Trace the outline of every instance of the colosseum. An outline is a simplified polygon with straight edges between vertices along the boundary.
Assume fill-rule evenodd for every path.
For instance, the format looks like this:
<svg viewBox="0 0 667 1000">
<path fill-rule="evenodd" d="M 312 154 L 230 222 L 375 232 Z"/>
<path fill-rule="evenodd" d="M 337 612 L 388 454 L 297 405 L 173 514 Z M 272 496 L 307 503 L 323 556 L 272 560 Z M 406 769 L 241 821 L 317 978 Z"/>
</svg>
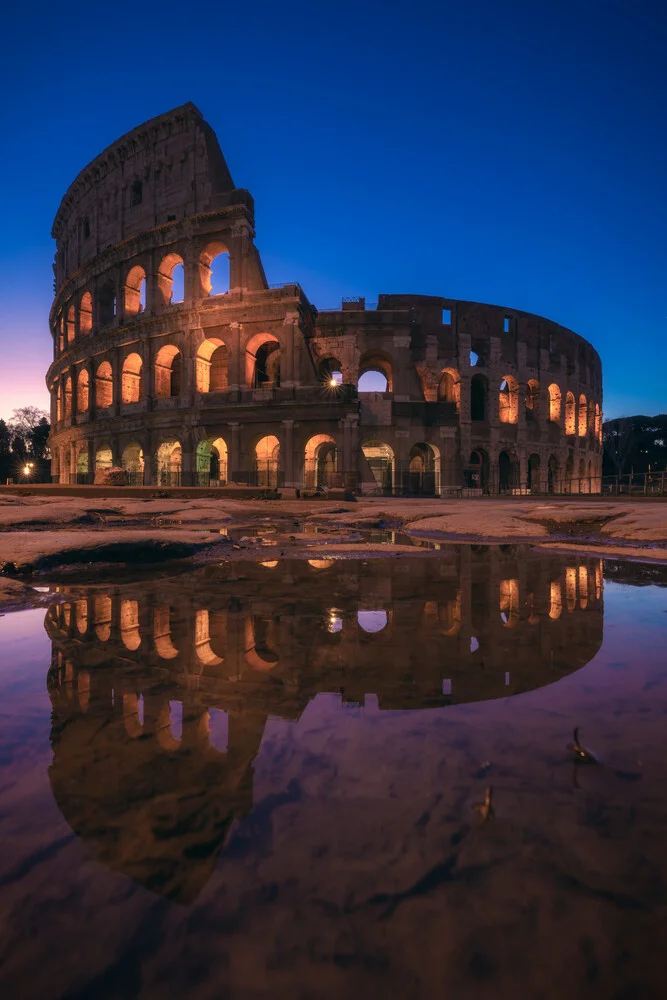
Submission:
<svg viewBox="0 0 667 1000">
<path fill-rule="evenodd" d="M 214 133 L 190 102 L 141 125 L 108 147 L 76 177 L 62 200 L 51 232 L 56 241 L 54 299 L 50 319 L 55 355 L 46 377 L 52 403 L 52 476 L 55 483 L 110 482 L 110 471 L 128 485 L 336 488 L 357 492 L 448 496 L 484 493 L 597 492 L 601 476 L 602 382 L 600 358 L 589 342 L 558 324 L 520 310 L 434 296 L 381 293 L 370 309 L 363 298 L 343 299 L 340 309 L 316 310 L 298 284 L 269 285 L 254 240 L 254 202 L 248 190 L 236 188 Z"/>
</svg>

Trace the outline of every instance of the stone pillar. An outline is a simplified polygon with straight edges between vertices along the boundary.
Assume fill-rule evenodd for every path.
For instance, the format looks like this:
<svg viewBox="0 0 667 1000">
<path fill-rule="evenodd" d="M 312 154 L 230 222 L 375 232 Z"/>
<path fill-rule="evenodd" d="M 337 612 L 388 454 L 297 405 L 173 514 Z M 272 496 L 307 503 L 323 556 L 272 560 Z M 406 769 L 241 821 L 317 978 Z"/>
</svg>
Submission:
<svg viewBox="0 0 667 1000">
<path fill-rule="evenodd" d="M 280 452 L 280 466 L 283 473 L 283 485 L 287 488 L 294 488 L 298 485 L 295 481 L 295 467 L 294 444 L 294 420 L 282 420 L 283 434 L 283 443 Z"/>
<path fill-rule="evenodd" d="M 284 388 L 292 388 L 300 382 L 298 374 L 295 382 L 295 330 L 298 337 L 299 333 L 298 326 L 299 320 L 298 313 L 288 313 L 284 319 L 284 328 L 282 338 L 282 346 L 280 362 L 280 385 Z"/>
<path fill-rule="evenodd" d="M 230 429 L 228 456 L 228 478 L 230 482 L 238 481 L 238 474 L 242 472 L 241 466 L 240 443 L 240 426 L 239 422 L 230 422 L 228 425 Z"/>
<path fill-rule="evenodd" d="M 146 338 L 144 342 L 142 375 L 141 392 L 141 400 L 148 412 L 153 409 L 155 397 L 155 368 L 153 356 L 152 342 L 150 338 Z"/>
<path fill-rule="evenodd" d="M 184 429 L 181 435 L 182 459 L 181 486 L 193 486 L 194 482 L 195 446 L 192 431 Z"/>
<path fill-rule="evenodd" d="M 344 489 L 355 491 L 357 487 L 358 473 L 358 459 L 359 443 L 358 438 L 359 430 L 357 414 L 346 416 L 343 422 L 343 445 L 342 468 Z"/>
<path fill-rule="evenodd" d="M 149 432 L 142 442 L 144 462 L 143 477 L 143 486 L 149 486 L 154 485 L 155 481 L 153 435 Z"/>
<path fill-rule="evenodd" d="M 241 336 L 241 325 L 237 322 L 233 322 L 229 324 L 229 332 L 225 339 L 229 351 L 228 360 L 228 389 L 238 391 L 245 383 L 244 359 L 241 358 L 240 344 Z"/>
<path fill-rule="evenodd" d="M 88 468 L 87 479 L 89 484 L 94 484 L 95 459 L 95 452 L 94 443 L 92 439 L 87 440 Z"/>
<path fill-rule="evenodd" d="M 75 425 L 77 421 L 78 405 L 78 398 L 77 369 L 73 365 L 69 370 L 69 374 L 71 381 L 71 412 L 72 416 L 71 423 Z"/>
</svg>

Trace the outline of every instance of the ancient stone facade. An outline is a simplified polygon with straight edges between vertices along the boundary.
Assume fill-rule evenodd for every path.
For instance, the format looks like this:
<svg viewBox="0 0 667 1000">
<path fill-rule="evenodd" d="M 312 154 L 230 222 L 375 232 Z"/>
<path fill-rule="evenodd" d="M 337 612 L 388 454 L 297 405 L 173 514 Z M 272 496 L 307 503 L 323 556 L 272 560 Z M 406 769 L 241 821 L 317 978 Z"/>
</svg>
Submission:
<svg viewBox="0 0 667 1000">
<path fill-rule="evenodd" d="M 461 490 L 499 492 L 589 492 L 598 490 L 601 470 L 602 378 L 598 353 L 578 335 L 548 320 L 518 310 L 432 296 L 382 294 L 372 310 L 362 300 L 344 301 L 340 310 L 317 311 L 296 283 L 270 289 L 254 241 L 254 201 L 247 191 L 235 188 L 214 133 L 189 103 L 140 126 L 107 148 L 73 181 L 55 217 L 55 297 L 50 318 L 55 357 L 46 377 L 52 401 L 52 473 L 55 482 L 95 482 L 114 468 L 125 468 L 124 482 L 151 485 L 215 485 L 229 483 L 290 487 L 337 486 L 369 492 L 444 494 Z"/>
</svg>

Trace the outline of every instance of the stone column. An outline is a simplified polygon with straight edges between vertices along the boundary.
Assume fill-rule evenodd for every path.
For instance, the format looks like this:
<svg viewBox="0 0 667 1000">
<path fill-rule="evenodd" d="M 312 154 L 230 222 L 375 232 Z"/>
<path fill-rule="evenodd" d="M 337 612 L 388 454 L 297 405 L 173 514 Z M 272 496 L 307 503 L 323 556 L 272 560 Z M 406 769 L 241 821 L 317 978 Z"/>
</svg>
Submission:
<svg viewBox="0 0 667 1000">
<path fill-rule="evenodd" d="M 239 422 L 230 422 L 228 425 L 230 429 L 230 436 L 228 454 L 228 478 L 230 482 L 238 481 L 238 474 L 242 472 L 241 466 L 240 443 L 240 426 Z"/>
<path fill-rule="evenodd" d="M 88 468 L 87 479 L 89 484 L 94 484 L 95 459 L 95 449 L 93 439 L 88 439 L 87 443 L 88 463 Z"/>
<path fill-rule="evenodd" d="M 295 356 L 295 329 L 299 333 L 298 328 L 299 318 L 298 313 L 288 313 L 284 319 L 284 326 L 282 338 L 282 346 L 280 362 L 280 383 L 282 388 L 293 388 L 300 380 L 298 376 L 295 383 L 295 368 L 294 364 Z"/>
<path fill-rule="evenodd" d="M 282 420 L 283 434 L 283 441 L 280 453 L 280 466 L 283 473 L 283 485 L 287 488 L 296 488 L 295 475 L 294 436 L 294 420 Z"/>
<path fill-rule="evenodd" d="M 238 322 L 233 322 L 229 324 L 229 330 L 228 334 L 225 338 L 229 352 L 228 359 L 228 389 L 237 391 L 245 384 L 245 374 L 240 350 L 241 326 Z"/>
<path fill-rule="evenodd" d="M 195 449 L 194 438 L 192 432 L 184 429 L 180 436 L 181 440 L 182 458 L 181 485 L 191 487 L 194 483 L 194 468 L 195 460 L 194 455 Z"/>
</svg>

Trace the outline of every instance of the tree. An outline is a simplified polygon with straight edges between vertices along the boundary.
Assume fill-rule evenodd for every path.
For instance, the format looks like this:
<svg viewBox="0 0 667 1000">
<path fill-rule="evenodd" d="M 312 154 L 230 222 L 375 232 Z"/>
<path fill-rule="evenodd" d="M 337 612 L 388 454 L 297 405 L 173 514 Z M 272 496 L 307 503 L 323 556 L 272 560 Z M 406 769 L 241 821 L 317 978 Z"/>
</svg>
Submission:
<svg viewBox="0 0 667 1000">
<path fill-rule="evenodd" d="M 42 416 L 38 422 L 28 434 L 28 440 L 32 457 L 39 461 L 49 457 L 48 440 L 50 432 L 50 424 L 46 416 Z"/>
<path fill-rule="evenodd" d="M 635 431 L 633 417 L 621 417 L 614 420 L 605 422 L 603 429 L 603 443 L 604 455 L 608 458 L 614 469 L 615 475 L 622 475 L 625 467 L 629 460 L 634 446 Z"/>
<path fill-rule="evenodd" d="M 29 439 L 31 433 L 37 426 L 40 422 L 45 420 L 48 424 L 48 414 L 37 407 L 31 406 L 27 406 L 21 408 L 15 409 L 10 424 L 11 429 L 21 434 L 24 439 Z"/>
</svg>

